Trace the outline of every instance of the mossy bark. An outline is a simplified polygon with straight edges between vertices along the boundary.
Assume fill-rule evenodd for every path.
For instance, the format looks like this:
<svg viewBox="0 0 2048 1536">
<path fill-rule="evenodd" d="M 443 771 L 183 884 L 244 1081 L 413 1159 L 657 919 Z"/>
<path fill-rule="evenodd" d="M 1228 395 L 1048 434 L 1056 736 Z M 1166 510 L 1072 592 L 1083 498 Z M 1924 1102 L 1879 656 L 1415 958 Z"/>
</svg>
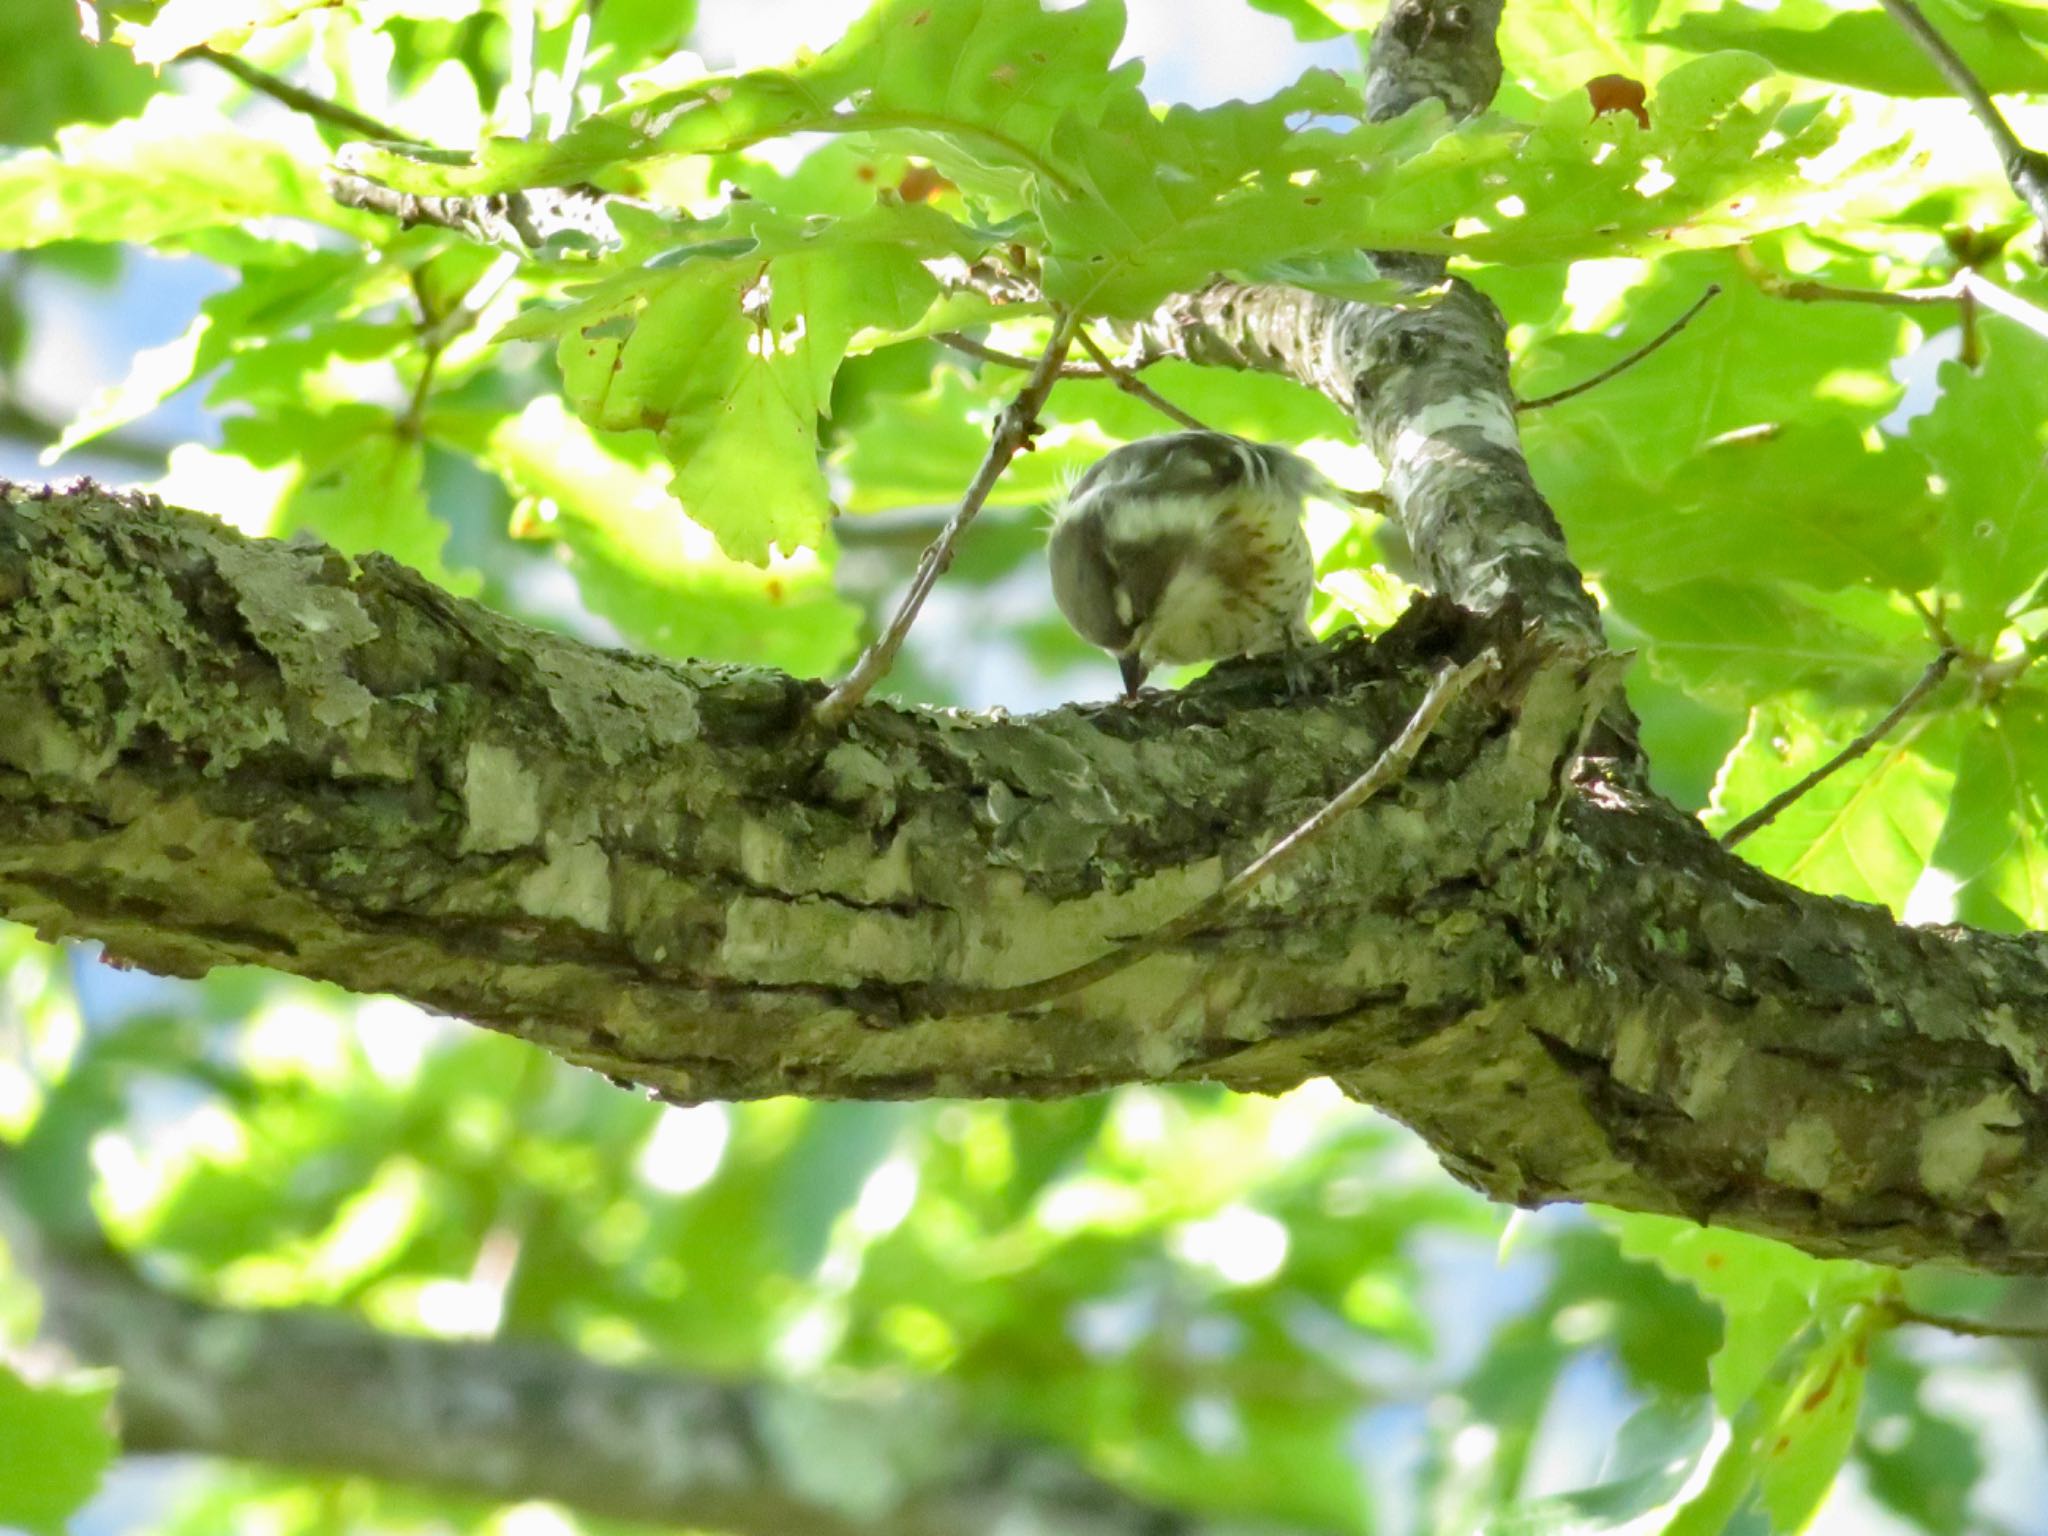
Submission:
<svg viewBox="0 0 2048 1536">
<path fill-rule="evenodd" d="M 1612 691 L 1612 660 L 1554 644 L 1513 618 L 1425 603 L 1388 635 L 1334 651 L 1314 696 L 1285 705 L 1273 670 L 1239 663 L 1179 695 L 1012 720 L 867 705 L 841 733 L 806 726 L 818 686 L 759 671 L 673 664 L 598 650 L 455 601 L 395 563 L 243 538 L 209 519 L 87 487 L 0 499 L 0 913 L 171 975 L 246 962 L 417 999 L 672 1098 L 1058 1096 L 1134 1081 L 1203 1081 L 1270 1093 L 1323 1074 L 1420 1130 L 1459 1176 L 1503 1201 L 1597 1200 L 1718 1220 L 1837 1255 L 2048 1270 L 2048 941 L 1898 925 L 1879 909 L 1802 893 L 1743 865 L 1676 809 L 1579 768 L 1582 733 Z M 1088 958 L 1179 913 L 1352 778 L 1407 718 L 1437 665 L 1495 645 L 1509 664 L 1453 707 L 1403 783 L 1342 823 L 1308 860 L 1198 939 L 1046 1007 L 1012 1016 L 945 1017 L 948 991 L 1026 983 Z"/>
</svg>

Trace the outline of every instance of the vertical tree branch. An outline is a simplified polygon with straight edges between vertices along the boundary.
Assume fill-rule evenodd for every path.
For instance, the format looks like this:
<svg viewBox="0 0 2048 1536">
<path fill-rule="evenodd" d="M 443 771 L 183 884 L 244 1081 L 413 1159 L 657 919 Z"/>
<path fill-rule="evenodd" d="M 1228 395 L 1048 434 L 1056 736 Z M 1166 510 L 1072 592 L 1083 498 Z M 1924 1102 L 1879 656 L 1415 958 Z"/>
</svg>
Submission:
<svg viewBox="0 0 2048 1536">
<path fill-rule="evenodd" d="M 1964 100 L 1992 140 L 2007 178 L 2017 195 L 2032 212 L 2040 227 L 2040 247 L 2044 260 L 2048 260 L 2048 155 L 2023 144 L 1974 72 L 1911 0 L 1881 0 L 1882 4 L 1926 56 L 1955 93 Z"/>
</svg>

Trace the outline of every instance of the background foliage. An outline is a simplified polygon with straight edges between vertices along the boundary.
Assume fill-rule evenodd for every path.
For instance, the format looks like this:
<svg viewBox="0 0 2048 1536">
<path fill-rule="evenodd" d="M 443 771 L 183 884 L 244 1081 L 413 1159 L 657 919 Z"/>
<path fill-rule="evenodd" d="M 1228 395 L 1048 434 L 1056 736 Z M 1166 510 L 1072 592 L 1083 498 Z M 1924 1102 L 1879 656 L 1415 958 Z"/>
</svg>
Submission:
<svg viewBox="0 0 2048 1536">
<path fill-rule="evenodd" d="M 1963 659 L 1903 730 L 1743 847 L 1774 874 L 1925 920 L 2048 927 L 2048 694 L 2036 678 L 2048 564 L 2048 339 L 1953 306 L 1793 301 L 1788 279 L 1866 293 L 1937 286 L 1965 265 L 2039 303 L 2048 293 L 1992 154 L 1964 111 L 1876 8 L 1785 0 L 1767 12 L 1684 0 L 1510 0 L 1502 33 L 1510 74 L 1493 112 L 1455 130 L 1434 111 L 1365 124 L 1350 31 L 1377 19 L 1372 0 L 1263 0 L 1325 63 L 1256 101 L 1158 111 L 1114 0 L 881 3 L 818 54 L 704 83 L 691 7 L 674 1 L 102 0 L 94 49 L 64 0 L 0 6 L 0 311 L 0 423 L 15 453 L 137 479 L 253 531 L 384 550 L 506 611 L 643 649 L 829 674 L 844 665 L 977 460 L 1015 377 L 927 339 L 953 327 L 1029 352 L 1038 317 L 941 287 L 944 262 L 1023 252 L 1053 296 L 1123 318 L 1218 270 L 1372 296 L 1358 246 L 1445 252 L 1503 308 L 1525 398 L 1597 373 L 1720 285 L 1674 344 L 1599 389 L 1523 418 L 1528 454 L 1607 610 L 1663 790 L 1721 827 L 1865 729 L 1949 642 Z M 789 1381 L 945 1380 L 979 1424 L 1064 1445 L 1096 1472 L 1162 1503 L 1331 1531 L 1797 1530 L 2048 1531 L 2034 1356 L 1896 1326 L 1896 1306 L 2025 1314 L 2033 1289 L 1844 1265 L 1653 1219 L 1562 1212 L 1513 1222 L 1451 1183 L 1404 1132 L 1316 1087 L 1274 1103 L 1141 1088 L 1078 1104 L 656 1108 L 499 1038 L 263 975 L 176 986 L 126 976 L 0 931 L 0 1120 L 14 1200 L 50 1234 L 97 1226 L 169 1285 L 239 1305 L 342 1308 L 396 1331 L 559 1339 L 599 1356 Z M 1110 670 L 1057 624 L 1039 573 L 1039 508 L 1065 473 L 1163 422 L 1107 383 L 1059 385 L 1041 448 L 1015 466 L 890 682 L 905 698 L 1016 706 L 1108 691 Z M 429 195 L 584 181 L 642 200 L 610 245 L 565 239 L 525 260 L 337 206 L 321 175 L 346 134 L 255 95 L 191 50 L 207 46 L 290 75 L 434 148 L 353 149 L 355 167 Z M 0 1370 L 0 1523 L 53 1531 L 90 1495 L 111 1455 L 105 1379 Z M 151 1529 L 401 1530 L 473 1518 L 410 1492 L 213 1466 L 146 1489 Z M 1302 444 L 1345 484 L 1371 482 L 1335 408 L 1279 380 L 1165 365 L 1147 380 L 1216 427 Z M 2033 143 L 2048 139 L 2048 10 L 2030 0 L 1928 0 Z M 63 400 L 62 375 L 93 371 L 66 316 L 93 291 L 188 295 L 189 321 L 88 400 Z M 1407 590 L 1363 517 L 1320 511 L 1321 629 L 1386 619 Z M 1616 72 L 1649 83 L 1648 122 L 1589 110 L 1585 81 Z M 0 1268 L 0 1337 L 32 1336 L 34 1276 Z M 118 1529 L 125 1469 L 75 1528 Z"/>
</svg>

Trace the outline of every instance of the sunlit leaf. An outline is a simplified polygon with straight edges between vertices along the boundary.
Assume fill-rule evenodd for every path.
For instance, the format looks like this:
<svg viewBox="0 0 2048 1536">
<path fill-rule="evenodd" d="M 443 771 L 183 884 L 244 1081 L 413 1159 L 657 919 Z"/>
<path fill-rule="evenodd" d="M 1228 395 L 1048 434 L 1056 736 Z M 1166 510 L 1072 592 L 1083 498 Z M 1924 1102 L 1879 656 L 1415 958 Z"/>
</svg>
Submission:
<svg viewBox="0 0 2048 1536">
<path fill-rule="evenodd" d="M 1926 454 L 1940 482 L 1938 498 L 1946 563 L 1941 586 L 1958 604 L 1947 620 L 1959 640 L 1985 646 L 2009 617 L 2039 602 L 2048 567 L 2048 367 L 2043 367 L 2045 341 L 1995 318 L 1984 323 L 1990 345 L 1982 367 L 1974 371 L 1952 361 L 1940 369 L 1941 396 L 1934 409 L 1911 423 L 1910 440 Z M 2001 451 L 1986 452 L 1989 442 L 2001 444 Z"/>
<path fill-rule="evenodd" d="M 1878 9 L 1843 10 L 1817 0 L 1782 7 L 1769 19 L 1740 11 L 1694 12 L 1648 34 L 1651 41 L 1697 52 L 1738 47 L 1754 51 L 1788 72 L 1902 97 L 1949 94 L 1949 85 L 1891 17 Z M 1993 12 L 1972 25 L 1948 27 L 1947 39 L 1986 88 L 1994 92 L 2035 92 L 2048 90 L 2048 57 L 2036 51 L 2007 17 Z"/>
<path fill-rule="evenodd" d="M 317 166 L 305 163 L 275 141 L 235 127 L 187 99 L 165 95 L 151 99 L 141 116 L 101 128 L 75 126 L 59 131 L 57 151 L 32 150 L 0 158 L 0 249 L 21 249 L 66 240 L 149 242 L 213 226 L 270 216 L 310 220 L 356 234 L 374 228 L 363 215 L 341 208 L 326 195 Z"/>
<path fill-rule="evenodd" d="M 0 1363 L 0 1522 L 47 1536 L 63 1531 L 65 1521 L 95 1490 L 117 1447 L 108 1426 L 114 1384 L 104 1376 L 84 1376 L 40 1386 L 30 1384 Z"/>
<path fill-rule="evenodd" d="M 554 397 L 541 397 L 473 443 L 458 421 L 429 424 L 478 454 L 522 501 L 521 528 L 528 537 L 560 540 L 586 601 L 636 643 L 668 655 L 771 664 L 805 676 L 828 673 L 847 658 L 855 637 L 856 613 L 834 595 L 829 569 L 814 555 L 784 557 L 761 567 L 727 558 L 706 530 L 692 522 L 665 487 L 666 476 L 644 436 L 602 443 Z"/>
</svg>

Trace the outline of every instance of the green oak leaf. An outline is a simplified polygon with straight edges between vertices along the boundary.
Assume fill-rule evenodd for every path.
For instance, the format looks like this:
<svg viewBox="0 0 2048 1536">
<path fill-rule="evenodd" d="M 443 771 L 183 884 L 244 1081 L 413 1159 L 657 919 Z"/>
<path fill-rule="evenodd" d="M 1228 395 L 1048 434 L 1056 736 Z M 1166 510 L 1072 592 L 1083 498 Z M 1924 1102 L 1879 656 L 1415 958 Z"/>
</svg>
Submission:
<svg viewBox="0 0 2048 1536">
<path fill-rule="evenodd" d="M 1954 784 L 1930 863 L 1955 884 L 1955 917 L 1974 926 L 2010 932 L 2048 928 L 2048 702 L 2038 688 L 2009 689 L 1978 718 L 1962 743 Z"/>
<path fill-rule="evenodd" d="M 759 563 L 778 545 L 785 553 L 817 542 L 831 506 L 817 460 L 819 418 L 829 409 L 832 381 L 856 332 L 864 327 L 884 338 L 919 321 L 939 293 L 923 262 L 928 255 L 957 250 L 958 226 L 932 208 L 880 203 L 861 215 L 798 225 L 764 208 L 737 215 L 726 238 L 748 241 L 744 256 L 732 255 L 722 239 L 715 254 L 662 262 L 591 286 L 566 306 L 527 312 L 501 332 L 501 339 L 556 335 L 565 393 L 585 421 L 605 431 L 653 430 L 675 470 L 672 488 L 694 520 L 713 531 L 728 554 Z"/>
<path fill-rule="evenodd" d="M 2048 568 L 2048 367 L 2043 366 L 2042 340 L 1994 317 L 1983 322 L 1989 347 L 1981 366 L 1974 371 L 1953 360 L 1940 365 L 1941 394 L 1934 409 L 1911 422 L 1908 437 L 1927 457 L 1940 482 L 1936 502 L 1941 514 L 1945 564 L 1941 586 L 1955 601 L 1945 620 L 1960 642 L 1989 650 L 2011 616 L 2041 605 Z M 2002 444 L 1997 452 L 1985 451 L 1987 441 Z"/>
<path fill-rule="evenodd" d="M 59 130 L 56 151 L 26 150 L 0 159 L 0 251 L 30 248 L 65 240 L 155 242 L 192 231 L 264 217 L 300 218 L 372 238 L 378 231 L 375 219 L 337 205 L 324 191 L 319 167 L 300 160 L 276 142 L 238 128 L 189 99 L 165 95 L 153 98 L 138 117 L 102 127 L 74 126 Z"/>
<path fill-rule="evenodd" d="M 1959 756 L 1966 733 L 1960 720 L 1922 710 L 1864 755 L 1827 777 L 1741 844 L 1743 857 L 1804 889 L 1883 904 L 1900 914 L 1929 862 L 1957 779 Z M 1719 832 L 1820 767 L 1874 722 L 1874 715 L 1846 710 L 1816 711 L 1782 698 L 1757 705 L 1748 730 L 1724 765 L 1705 824 Z"/>
<path fill-rule="evenodd" d="M 946 175 L 960 186 L 1016 198 L 1029 178 L 1065 179 L 1051 143 L 1054 128 L 1067 114 L 1089 115 L 1111 98 L 1136 99 L 1137 65 L 1109 66 L 1124 26 L 1117 0 L 1094 0 L 1053 12 L 1033 0 L 976 0 L 934 5 L 925 0 L 881 0 L 826 52 L 787 67 L 710 79 L 610 106 L 553 141 L 491 140 L 469 164 L 453 164 L 393 151 L 367 155 L 361 168 L 391 185 L 419 193 L 464 194 L 579 182 L 633 162 L 674 155 L 719 153 L 795 132 L 858 131 L 900 136 L 902 143 L 930 149 Z"/>
<path fill-rule="evenodd" d="M 691 521 L 664 484 L 666 477 L 647 434 L 600 439 L 553 396 L 542 396 L 514 415 L 482 429 L 465 426 L 460 417 L 429 418 L 429 430 L 479 457 L 522 502 L 521 533 L 559 541 L 588 605 L 636 643 L 666 655 L 771 665 L 805 676 L 830 673 L 849 657 L 856 638 L 858 612 L 834 593 L 829 566 L 810 554 L 777 560 L 765 569 L 724 556 L 709 533 Z"/>
<path fill-rule="evenodd" d="M 1833 5 L 1808 0 L 1763 14 L 1736 9 L 1691 13 L 1646 34 L 1651 42 L 1699 53 L 1738 47 L 1759 54 L 1783 71 L 1899 97 L 1952 94 L 1948 84 L 1887 13 L 1874 9 L 1844 11 Z M 2048 57 L 2035 49 L 2009 17 L 1993 11 L 1971 25 L 1949 25 L 1943 34 L 1988 90 L 1999 93 L 2048 91 Z"/>
<path fill-rule="evenodd" d="M 1899 601 L 1863 588 L 1828 594 L 1792 583 L 1707 576 L 1657 587 L 1639 587 L 1610 575 L 1605 579 L 1610 635 L 1619 647 L 1639 649 L 1652 670 L 1696 693 L 1706 703 L 1748 711 L 1757 700 L 1795 689 L 1868 714 L 1841 739 L 1845 743 L 1892 704 L 1931 654 L 1922 621 Z"/>
<path fill-rule="evenodd" d="M 109 1427 L 114 1384 L 107 1372 L 82 1375 L 46 1385 L 32 1385 L 0 1363 L 0 1523 L 54 1536 L 63 1530 L 65 1520 L 92 1495 L 117 1449 Z"/>
</svg>

